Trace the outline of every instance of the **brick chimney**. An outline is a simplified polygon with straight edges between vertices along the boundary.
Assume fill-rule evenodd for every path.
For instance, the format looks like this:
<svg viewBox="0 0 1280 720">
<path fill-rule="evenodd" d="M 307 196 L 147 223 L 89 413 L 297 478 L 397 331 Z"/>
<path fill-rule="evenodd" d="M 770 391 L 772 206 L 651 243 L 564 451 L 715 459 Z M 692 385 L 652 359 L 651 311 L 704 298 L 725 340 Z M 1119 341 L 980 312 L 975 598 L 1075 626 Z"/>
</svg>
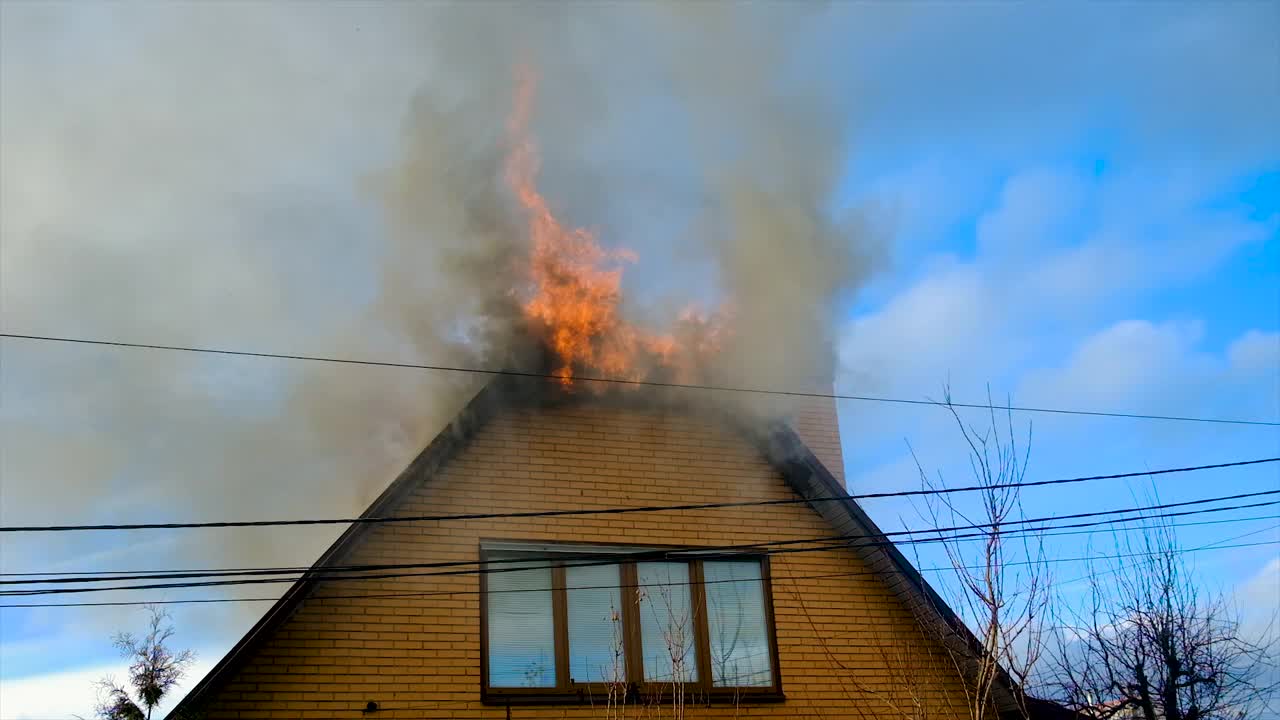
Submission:
<svg viewBox="0 0 1280 720">
<path fill-rule="evenodd" d="M 834 385 L 829 381 L 814 381 L 809 383 L 788 386 L 788 390 L 812 394 L 813 396 L 757 395 L 747 402 L 763 418 L 787 421 L 796 432 L 800 439 L 817 458 L 843 485 L 846 481 L 836 400 L 828 396 L 834 393 Z"/>
<path fill-rule="evenodd" d="M 787 399 L 790 407 L 787 413 L 790 421 L 801 439 L 813 453 L 844 486 L 846 481 L 836 400 L 830 397 L 796 397 Z M 826 394 L 833 393 L 833 387 L 829 385 L 819 392 Z"/>
</svg>

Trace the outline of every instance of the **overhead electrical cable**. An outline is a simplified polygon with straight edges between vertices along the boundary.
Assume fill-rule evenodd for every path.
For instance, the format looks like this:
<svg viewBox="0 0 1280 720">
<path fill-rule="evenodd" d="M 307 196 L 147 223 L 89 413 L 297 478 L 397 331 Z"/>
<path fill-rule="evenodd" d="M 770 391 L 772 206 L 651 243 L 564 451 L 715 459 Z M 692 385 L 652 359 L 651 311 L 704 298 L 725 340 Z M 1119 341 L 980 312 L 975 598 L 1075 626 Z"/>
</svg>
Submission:
<svg viewBox="0 0 1280 720">
<path fill-rule="evenodd" d="M 202 529 L 264 527 L 466 521 L 476 520 L 609 515 L 791 505 L 906 497 L 931 496 L 959 493 L 1048 486 L 1094 481 L 1165 475 L 1280 462 L 1280 457 L 1262 458 L 1211 464 L 1037 481 L 972 485 L 959 487 L 855 494 L 813 498 L 797 498 L 686 504 L 490 513 L 444 514 L 435 515 L 266 520 L 149 523 L 0 526 L 0 532 L 55 532 L 177 529 Z"/>
<path fill-rule="evenodd" d="M 990 532 L 922 538 L 912 537 L 896 542 L 881 538 L 992 528 L 990 523 L 923 530 L 903 530 L 870 535 L 862 534 L 748 543 L 720 546 L 695 546 L 640 551 L 604 558 L 598 553 L 576 555 L 568 553 L 538 557 L 526 557 L 480 561 L 450 561 L 430 564 L 433 568 L 481 564 L 485 567 L 414 573 L 330 574 L 326 568 L 320 567 L 298 577 L 207 580 L 196 582 L 158 583 L 103 587 L 49 588 L 0 592 L 0 597 L 159 589 L 286 583 L 327 580 L 376 580 L 414 577 L 486 574 L 548 568 L 553 565 L 529 566 L 532 562 L 555 563 L 571 562 L 578 566 L 611 565 L 621 561 L 692 559 L 726 554 L 750 552 L 774 555 L 865 547 L 907 545 L 954 541 L 971 537 L 987 537 Z M 1140 507 L 1017 520 L 1000 523 L 999 528 L 1118 514 L 1136 513 L 1239 499 L 1280 494 L 1280 489 Z M 1035 534 L 1047 530 L 1085 527 L 1122 521 L 1148 521 L 1153 519 L 1219 512 L 1280 504 L 1280 500 L 1263 502 L 1071 524 L 1024 528 L 1025 534 Z M 794 546 L 828 543 L 817 548 L 799 548 Z M 1007 537 L 1018 530 L 998 531 Z M 99 582 L 103 579 L 94 577 L 85 582 Z M 869 541 L 857 544 L 846 544 L 854 541 Z"/>
<path fill-rule="evenodd" d="M 252 597 L 232 598 L 198 598 L 167 600 L 105 601 L 49 603 L 0 604 L 0 609 L 27 608 L 135 606 L 182 604 L 216 604 L 238 602 L 278 602 L 281 597 Z M 477 589 L 468 588 L 458 590 L 416 591 L 349 595 L 322 594 L 314 597 L 318 600 L 349 600 L 415 597 L 455 596 L 478 595 L 484 593 L 521 593 L 550 591 L 554 588 L 524 588 L 481 591 Z M 788 575 L 780 578 L 789 581 L 804 579 L 821 579 L 841 577 L 873 576 L 879 573 L 871 570 L 856 570 L 843 572 L 806 575 Z M 1221 550 L 1274 545 L 1280 545 L 1280 541 L 1262 541 L 1230 545 L 1213 545 L 1174 551 L 1181 554 L 1212 550 Z M 1094 559 L 1117 559 L 1128 557 L 1153 556 L 1163 552 L 1144 552 L 1100 557 Z M 1082 558 L 1069 558 L 1017 563 L 1005 563 L 1004 566 L 1077 561 Z M 953 572 L 959 570 L 954 565 L 920 568 L 927 572 Z M 760 581 L 736 579 L 705 580 L 700 584 L 710 584 L 730 582 L 744 583 Z M 598 586 L 575 586 L 570 590 L 617 589 L 618 585 Z M 644 587 L 659 585 L 688 585 L 697 581 L 678 581 L 665 583 L 644 583 Z M 979 569 L 983 566 L 963 566 L 970 569 Z"/>
<path fill-rule="evenodd" d="M 287 566 L 281 567 L 203 568 L 118 571 L 87 571 L 0 573 L 0 586 L 17 585 L 106 582 L 144 579 L 153 580 L 261 576 L 300 576 L 318 569 L 310 566 Z M 324 566 L 325 573 L 351 573 L 399 570 L 412 570 L 521 562 L 525 559 L 495 560 L 486 561 L 477 560 L 416 563 L 388 563 Z M 1032 528 L 1002 532 L 1005 538 L 1032 536 L 1037 538 L 1095 534 L 1099 530 L 1073 530 L 1058 532 L 1047 529 Z M 1280 519 L 1280 514 L 1272 514 L 1183 523 L 1169 523 L 1165 527 L 1182 528 Z M 930 544 L 940 542 L 971 540 L 986 536 L 986 532 L 942 537 L 926 537 L 893 541 L 894 546 Z M 1146 520 L 1146 517 L 1126 517 L 1087 524 L 1093 527 Z M 811 539 L 815 543 L 827 541 L 846 543 L 838 536 Z M 923 528 L 905 532 L 920 534 L 930 533 L 929 529 Z M 1142 528 L 1124 527 L 1121 532 L 1131 532 Z M 861 543 L 860 546 L 870 547 L 886 543 Z M 1245 535 L 1266 532 L 1266 528 Z"/>
<path fill-rule="evenodd" d="M 79 570 L 0 573 L 0 578 L 57 578 L 82 576 L 85 582 L 96 576 L 106 580 L 132 579 L 124 577 L 136 575 L 160 579 L 167 577 L 206 577 L 283 574 L 300 574 L 311 570 L 312 566 L 246 566 L 241 567 L 183 568 L 112 570 Z M 1182 523 L 1170 523 L 1165 527 L 1182 528 L 1280 519 L 1280 515 L 1272 514 Z M 400 564 L 374 564 L 326 566 L 326 572 L 345 571 L 423 568 L 421 563 Z M 1055 537 L 1097 533 L 1098 531 L 1037 532 L 1036 537 Z M 1130 532 L 1138 528 L 1122 528 L 1122 532 Z M 1271 528 L 1264 528 L 1253 533 L 1264 532 Z"/>
<path fill-rule="evenodd" d="M 314 362 L 335 364 L 427 370 L 456 373 L 521 377 L 562 382 L 561 376 L 548 373 L 478 368 L 433 364 L 371 360 L 313 355 L 246 351 L 217 348 L 105 340 L 36 334 L 0 333 L 0 338 L 31 341 L 65 343 L 96 346 Z M 573 376 L 575 382 L 694 390 L 714 392 L 812 398 L 973 409 L 992 409 L 991 404 L 951 402 L 879 396 L 809 392 L 703 384 L 695 384 L 587 376 Z M 1100 411 L 1024 406 L 999 406 L 994 409 L 1018 412 L 1150 420 L 1280 427 L 1280 422 L 1275 421 Z"/>
</svg>

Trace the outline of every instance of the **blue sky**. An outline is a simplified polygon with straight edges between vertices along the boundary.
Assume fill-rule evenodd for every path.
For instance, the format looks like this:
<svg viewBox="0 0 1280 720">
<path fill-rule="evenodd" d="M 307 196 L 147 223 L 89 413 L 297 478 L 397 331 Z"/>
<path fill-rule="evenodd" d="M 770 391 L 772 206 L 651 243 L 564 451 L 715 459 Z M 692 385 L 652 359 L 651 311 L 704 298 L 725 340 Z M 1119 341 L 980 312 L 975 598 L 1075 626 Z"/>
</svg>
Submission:
<svg viewBox="0 0 1280 720">
<path fill-rule="evenodd" d="M 850 393 L 937 398 L 948 381 L 958 399 L 1011 398 L 1019 405 L 1280 420 L 1280 133 L 1280 4 L 1261 3 L 836 4 L 790 56 L 796 75 L 820 87 L 848 140 L 827 209 L 864 216 L 884 243 L 866 282 L 837 317 L 838 389 Z M 369 196 L 367 178 L 397 157 L 412 97 L 432 79 L 432 55 L 397 12 L 338 5 L 297 17 L 263 2 L 242 17 L 205 6 L 26 7 L 5 3 L 0 28 L 0 304 L 5 330 L 316 353 L 413 357 L 423 349 L 363 313 L 377 301 L 388 220 Z M 150 355 L 5 342 L 0 348 L 0 518 L 5 524 L 136 517 L 181 518 L 305 516 L 357 512 L 446 412 L 419 413 L 403 372 L 341 368 L 302 371 L 287 362 Z M 1277 428 L 1018 415 L 1017 428 L 1033 419 L 1032 479 L 1128 471 L 1280 454 Z M 113 665 L 109 633 L 142 620 L 141 610 L 0 610 L 0 718 L 59 717 L 88 709 L 88 683 Z M 0 548 L 3 571 L 309 563 L 333 533 L 318 529 L 282 538 L 270 532 L 20 539 Z M 954 429 L 938 410 L 844 402 L 839 406 L 848 475 L 853 492 L 917 487 L 907 440 L 928 468 L 964 483 L 964 456 Z M 1234 594 L 1250 623 L 1280 606 L 1280 561 L 1275 544 L 1191 556 L 1207 585 Z M 690 177 L 670 168 L 659 131 L 634 136 L 603 113 L 585 167 L 626 159 L 632 182 L 677 187 Z M 1164 478 L 1153 484 L 1164 502 L 1280 488 L 1280 468 L 1264 466 Z M 175 609 L 182 636 L 211 665 L 255 618 L 243 605 Z M 1027 513 L 1040 515 L 1144 504 L 1153 485 L 1134 482 L 1027 492 Z M 632 206 L 616 196 L 576 221 L 679 228 L 682 216 L 651 218 L 656 193 Z M 1186 527 L 1180 540 L 1192 547 L 1259 530 L 1238 542 L 1280 541 L 1279 520 Z M 1101 535 L 1057 538 L 1048 549 L 1057 558 L 1109 551 L 1115 539 Z M 919 507 L 880 500 L 867 507 L 886 528 L 920 525 Z M 681 112 L 667 97 L 642 106 L 643 122 L 659 128 Z M 392 408 L 375 427 L 348 423 L 372 408 Z M 665 276 L 669 266 L 640 262 L 637 277 Z M 1062 563 L 1058 578 L 1076 578 L 1084 568 Z M 423 269 L 422 285 L 449 281 Z"/>
</svg>

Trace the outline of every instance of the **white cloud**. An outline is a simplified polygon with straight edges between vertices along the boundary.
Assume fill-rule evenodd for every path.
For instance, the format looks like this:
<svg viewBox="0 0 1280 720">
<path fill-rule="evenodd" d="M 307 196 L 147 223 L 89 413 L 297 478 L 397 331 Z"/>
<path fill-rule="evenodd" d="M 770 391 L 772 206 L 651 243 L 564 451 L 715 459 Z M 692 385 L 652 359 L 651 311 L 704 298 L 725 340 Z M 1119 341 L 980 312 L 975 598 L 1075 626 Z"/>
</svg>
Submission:
<svg viewBox="0 0 1280 720">
<path fill-rule="evenodd" d="M 968 219 L 982 207 L 983 183 L 976 182 L 964 172 L 949 168 L 938 158 L 930 158 L 901 169 L 893 169 L 874 178 L 866 187 L 855 192 L 848 204 L 852 206 L 870 208 L 874 219 L 886 226 L 887 234 L 895 238 L 895 255 L 909 257 L 917 254 L 959 223 Z"/>
<path fill-rule="evenodd" d="M 1165 316 L 1143 317 L 1159 304 L 1137 304 L 1157 289 L 1163 297 L 1211 275 L 1243 247 L 1274 239 L 1277 217 L 1255 217 L 1247 208 L 1224 205 L 1220 195 L 1231 190 L 1212 179 L 1165 176 L 1150 167 L 1137 166 L 1089 180 L 1068 171 L 1040 168 L 1013 174 L 987 212 L 976 219 L 973 258 L 939 255 L 917 259 L 915 272 L 880 304 L 850 320 L 840 345 L 844 392 L 894 395 L 911 398 L 937 397 L 948 380 L 958 400 L 980 402 L 988 382 L 998 403 L 1010 395 L 1016 404 L 1106 411 L 1276 419 L 1280 411 L 1280 333 L 1253 329 L 1223 344 L 1212 317 L 1157 310 Z M 1013 421 L 1018 434 L 1034 423 L 1030 475 L 1061 477 L 1256 456 L 1275 444 L 1267 430 L 1045 415 L 1017 415 Z M 942 411 L 846 402 L 841 413 L 850 486 L 862 492 L 909 486 L 918 481 L 915 470 L 903 462 L 904 438 L 910 440 L 926 469 L 942 471 L 950 483 L 968 479 L 967 452 L 953 423 Z M 1099 498 L 1085 491 L 1029 494 L 1025 510 L 1032 516 L 1098 510 Z M 872 516 L 889 527 L 923 522 L 905 504 L 871 503 Z M 1204 497 L 1206 477 L 1162 481 L 1162 499 Z M 1264 470 L 1231 473 L 1232 488 L 1274 488 L 1274 474 Z M 1104 507 L 1123 507 L 1141 483 L 1110 488 Z M 1093 552 L 1071 538 L 1054 541 L 1052 551 L 1068 556 Z M 1220 539 L 1220 534 L 1192 532 L 1199 542 Z M 984 427 L 985 420 L 967 412 L 964 416 Z"/>
<path fill-rule="evenodd" d="M 1130 197 L 1126 214 L 1105 213 L 1084 241 L 1043 257 L 1023 269 L 1023 278 L 1019 285 L 1020 295 L 1058 306 L 1084 311 L 1118 299 L 1126 299 L 1155 287 L 1170 287 L 1203 275 L 1242 247 L 1271 238 L 1280 224 L 1280 214 L 1258 221 L 1240 211 L 1205 212 L 1192 207 L 1210 192 L 1202 188 L 1200 198 L 1187 199 L 1188 206 L 1159 207 L 1149 198 Z"/>
<path fill-rule="evenodd" d="M 1045 248 L 1063 241 L 1071 219 L 1078 213 L 1086 195 L 1086 188 L 1083 179 L 1070 172 L 1050 169 L 1039 169 L 1019 173 L 1005 183 L 998 206 L 979 220 L 976 233 L 979 251 L 989 258 L 1026 260 L 1040 255 Z"/>
<path fill-rule="evenodd" d="M 1170 321 L 1156 324 L 1145 320 L 1126 320 L 1114 323 L 1080 341 L 1073 353 L 1060 364 L 1028 370 L 1022 377 L 1016 396 L 1029 404 L 1143 412 L 1250 418 L 1272 420 L 1280 416 L 1279 336 L 1275 332 L 1246 331 L 1218 354 L 1202 347 L 1203 323 L 1195 321 Z"/>
<path fill-rule="evenodd" d="M 1235 603 L 1242 613 L 1242 631 L 1252 640 L 1263 638 L 1269 633 L 1272 639 L 1280 639 L 1280 629 L 1275 624 L 1279 619 L 1276 614 L 1280 611 L 1280 557 L 1274 557 L 1245 582 L 1236 587 L 1234 594 Z"/>
<path fill-rule="evenodd" d="M 112 676 L 118 681 L 123 679 L 127 668 L 119 663 L 96 666 L 36 675 L 13 679 L 0 679 L 0 716 L 8 720 L 48 720 L 52 718 L 90 717 L 98 698 L 96 683 L 105 676 Z M 190 688 L 212 668 L 213 661 L 201 658 L 193 665 L 184 684 L 158 710 L 155 717 L 161 717 L 183 697 Z"/>
<path fill-rule="evenodd" d="M 865 107 L 853 107 L 878 133 L 888 153 L 916 146 L 935 148 L 947 139 L 962 138 L 998 160 L 1044 151 L 1046 135 L 1072 142 L 1100 127 L 1122 135 L 1103 139 L 1120 141 L 1129 155 L 1159 153 L 1215 167 L 1228 162 L 1255 162 L 1278 149 L 1273 127 L 1280 121 L 1280 95 L 1264 89 L 1277 86 L 1274 35 L 1268 31 L 1280 18 L 1275 3 L 1203 4 L 1152 3 L 1102 4 L 1048 3 L 977 5 L 973 3 L 930 5 L 876 3 L 870 21 L 862 11 L 845 11 L 830 32 L 851 37 L 859 62 L 849 63 L 850 73 L 874 93 Z M 866 101 L 867 93 L 851 94 L 851 102 Z M 1090 37 L 1085 46 L 1073 38 Z"/>
<path fill-rule="evenodd" d="M 1035 355 L 1061 355 L 1106 322 L 1115 322 L 1115 307 L 1157 287 L 1168 290 L 1206 276 L 1240 248 L 1272 238 L 1280 224 L 1280 214 L 1257 219 L 1244 207 L 1204 209 L 1221 189 L 1215 184 L 1197 184 L 1184 176 L 1146 177 L 1144 184 L 1133 181 L 1136 170 L 1088 181 L 1069 170 L 1038 168 L 1011 175 L 992 208 L 978 216 L 974 233 L 979 255 L 968 261 L 945 255 L 916 259 L 912 283 L 889 296 L 878 308 L 855 317 L 844 330 L 841 363 L 855 384 L 879 389 L 933 387 L 950 377 L 959 384 L 1005 381 L 1006 374 Z M 1092 339 L 1096 343 L 1187 343 L 1186 328 L 1163 327 L 1150 338 L 1121 337 L 1141 327 L 1113 328 L 1110 336 Z M 1094 356 L 1104 350 L 1082 347 L 1080 361 L 1102 362 Z"/>
<path fill-rule="evenodd" d="M 1280 332 L 1265 332 L 1258 330 L 1251 330 L 1232 343 L 1228 349 L 1228 353 L 1232 366 L 1243 371 L 1258 371 L 1275 370 L 1280 367 Z M 1280 378 L 1275 379 L 1280 383 Z"/>
<path fill-rule="evenodd" d="M 983 381 L 968 376 L 966 370 L 977 367 L 988 368 L 1009 362 L 1008 356 L 1018 354 L 1018 348 L 1003 344 L 1012 339 L 1000 325 L 1007 320 L 1007 309 L 1001 306 L 997 293 L 977 266 L 943 258 L 923 279 L 897 295 L 875 312 L 855 318 L 844 330 L 840 347 L 841 364 L 850 374 L 853 388 L 886 391 L 909 388 L 918 393 L 923 385 L 932 393 L 954 372 L 956 382 Z"/>
<path fill-rule="evenodd" d="M 1158 396 L 1179 383 L 1194 383 L 1209 372 L 1204 360 L 1195 357 L 1194 348 L 1204 332 L 1198 322 L 1169 322 L 1157 324 L 1142 320 L 1126 320 L 1114 324 L 1084 339 L 1061 367 L 1030 372 L 1026 375 L 1018 396 L 1027 402 L 1047 404 L 1071 404 L 1098 409 L 1115 409 L 1134 406 L 1149 407 L 1151 403 L 1164 404 Z"/>
</svg>

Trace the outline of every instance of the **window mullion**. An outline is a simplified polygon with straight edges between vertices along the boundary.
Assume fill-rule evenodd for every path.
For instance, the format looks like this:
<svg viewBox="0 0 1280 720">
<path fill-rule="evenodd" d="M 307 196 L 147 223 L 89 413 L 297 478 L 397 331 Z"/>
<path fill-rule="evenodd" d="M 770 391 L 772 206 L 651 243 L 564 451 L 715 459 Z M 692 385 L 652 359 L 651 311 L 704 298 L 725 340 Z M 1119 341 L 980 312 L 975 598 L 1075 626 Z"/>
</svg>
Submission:
<svg viewBox="0 0 1280 720">
<path fill-rule="evenodd" d="M 773 601 L 772 577 L 770 556 L 766 554 L 759 558 L 761 569 L 761 590 L 763 594 L 765 617 L 765 627 L 770 656 L 772 687 L 777 692 L 781 692 L 781 674 L 780 655 L 778 646 L 775 611 Z"/>
<path fill-rule="evenodd" d="M 710 649 L 708 613 L 701 561 L 691 561 L 689 569 L 690 587 L 690 599 L 695 635 L 695 654 L 699 679 L 697 684 L 701 689 L 708 690 L 713 686 Z"/>
<path fill-rule="evenodd" d="M 552 600 L 554 631 L 556 687 L 562 689 L 567 688 L 569 683 L 569 664 L 568 619 L 566 589 L 566 575 L 564 566 L 557 562 L 552 569 Z"/>
<path fill-rule="evenodd" d="M 635 686 L 642 684 L 644 678 L 642 660 L 639 597 L 638 572 L 634 561 L 621 564 L 621 589 L 620 596 L 622 608 L 624 651 L 627 681 Z"/>
</svg>

